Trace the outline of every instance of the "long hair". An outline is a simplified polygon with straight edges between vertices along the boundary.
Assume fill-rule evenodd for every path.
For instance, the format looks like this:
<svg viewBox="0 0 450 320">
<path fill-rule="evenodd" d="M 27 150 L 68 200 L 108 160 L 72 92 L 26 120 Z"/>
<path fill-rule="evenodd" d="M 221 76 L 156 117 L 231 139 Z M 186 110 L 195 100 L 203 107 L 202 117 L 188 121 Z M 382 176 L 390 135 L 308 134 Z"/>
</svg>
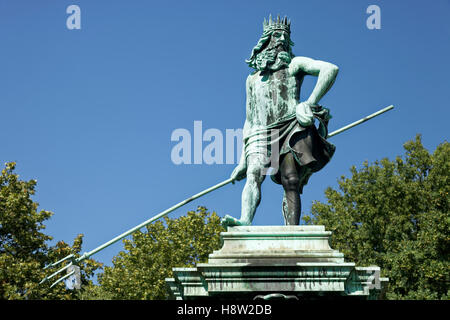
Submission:
<svg viewBox="0 0 450 320">
<path fill-rule="evenodd" d="M 274 31 L 274 30 L 269 29 L 264 31 L 258 42 L 254 48 L 253 47 L 251 55 L 249 59 L 244 61 L 250 66 L 248 67 L 250 67 L 256 70 L 258 70 L 257 63 L 256 64 L 257 55 L 261 52 L 266 48 L 270 41 L 271 36 Z M 292 59 L 294 56 L 292 52 L 292 46 L 294 46 L 294 43 L 289 39 L 289 49 L 288 54 L 289 54 Z"/>
</svg>

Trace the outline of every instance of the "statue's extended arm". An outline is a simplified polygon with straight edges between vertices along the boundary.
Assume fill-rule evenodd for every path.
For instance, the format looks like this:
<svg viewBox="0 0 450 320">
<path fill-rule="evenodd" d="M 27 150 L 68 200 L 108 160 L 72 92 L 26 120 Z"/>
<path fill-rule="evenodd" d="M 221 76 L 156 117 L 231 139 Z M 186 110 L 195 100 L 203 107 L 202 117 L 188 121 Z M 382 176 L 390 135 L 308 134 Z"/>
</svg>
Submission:
<svg viewBox="0 0 450 320">
<path fill-rule="evenodd" d="M 338 73 L 339 69 L 336 65 L 326 62 L 305 57 L 294 57 L 289 67 L 289 72 L 294 75 L 302 71 L 307 74 L 319 77 L 318 78 L 316 84 L 310 96 L 306 101 L 299 104 L 297 108 L 297 118 L 300 124 L 304 126 L 307 126 L 312 124 L 314 120 L 312 112 L 310 107 L 318 104 L 321 98 L 326 94 L 333 84 Z"/>
</svg>

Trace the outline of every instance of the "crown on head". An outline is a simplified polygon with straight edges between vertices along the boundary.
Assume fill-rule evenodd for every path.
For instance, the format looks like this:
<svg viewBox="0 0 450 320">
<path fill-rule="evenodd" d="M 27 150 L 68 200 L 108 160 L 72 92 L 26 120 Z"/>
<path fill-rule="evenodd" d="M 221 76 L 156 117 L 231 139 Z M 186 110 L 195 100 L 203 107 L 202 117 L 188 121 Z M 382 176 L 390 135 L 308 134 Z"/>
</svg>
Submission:
<svg viewBox="0 0 450 320">
<path fill-rule="evenodd" d="M 286 15 L 285 17 L 280 19 L 280 16 L 278 15 L 276 20 L 272 20 L 272 16 L 270 15 L 268 20 L 267 21 L 264 17 L 263 28 L 263 32 L 277 30 L 282 30 L 287 32 L 290 33 L 290 27 L 291 21 L 287 19 Z"/>
</svg>

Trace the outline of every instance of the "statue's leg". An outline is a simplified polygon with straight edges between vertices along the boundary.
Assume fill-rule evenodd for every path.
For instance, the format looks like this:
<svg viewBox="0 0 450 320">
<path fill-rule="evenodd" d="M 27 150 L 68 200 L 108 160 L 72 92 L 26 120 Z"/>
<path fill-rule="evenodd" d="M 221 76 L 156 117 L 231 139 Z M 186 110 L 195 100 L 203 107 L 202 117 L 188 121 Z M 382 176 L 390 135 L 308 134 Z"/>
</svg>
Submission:
<svg viewBox="0 0 450 320">
<path fill-rule="evenodd" d="M 256 153 L 255 155 L 250 155 L 248 159 L 248 164 L 246 184 L 245 185 L 242 194 L 242 201 L 241 218 L 240 220 L 250 225 L 253 220 L 256 210 L 260 203 L 261 199 L 261 185 L 265 178 L 265 157 Z"/>
<path fill-rule="evenodd" d="M 286 225 L 299 225 L 301 212 L 300 187 L 300 180 L 295 161 L 294 157 L 291 153 L 287 153 L 284 157 L 282 161 L 280 166 L 281 180 L 284 190 L 283 208 L 283 212 Z"/>
<path fill-rule="evenodd" d="M 265 166 L 267 159 L 263 154 L 251 154 L 247 159 L 247 171 L 246 182 L 242 193 L 241 216 L 239 220 L 228 215 L 225 216 L 222 220 L 222 224 L 225 226 L 230 226 L 251 225 L 257 208 L 261 200 L 261 185 L 265 178 L 265 173 L 266 171 Z"/>
</svg>

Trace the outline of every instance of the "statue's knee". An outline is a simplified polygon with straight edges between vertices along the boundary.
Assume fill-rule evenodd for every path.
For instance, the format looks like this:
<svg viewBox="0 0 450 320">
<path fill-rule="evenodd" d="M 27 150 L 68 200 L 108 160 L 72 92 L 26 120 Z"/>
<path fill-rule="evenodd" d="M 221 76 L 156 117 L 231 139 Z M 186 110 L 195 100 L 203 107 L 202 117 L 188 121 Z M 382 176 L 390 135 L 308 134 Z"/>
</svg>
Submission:
<svg viewBox="0 0 450 320">
<path fill-rule="evenodd" d="M 282 183 L 285 189 L 290 191 L 293 190 L 298 190 L 298 189 L 300 185 L 300 180 L 297 174 L 288 174 L 290 175 L 285 175 L 281 177 Z"/>
<path fill-rule="evenodd" d="M 250 183 L 254 182 L 255 183 L 262 183 L 262 182 L 264 179 L 264 173 L 262 169 L 258 167 L 254 166 L 256 167 L 249 167 L 247 171 L 247 179 Z"/>
</svg>

